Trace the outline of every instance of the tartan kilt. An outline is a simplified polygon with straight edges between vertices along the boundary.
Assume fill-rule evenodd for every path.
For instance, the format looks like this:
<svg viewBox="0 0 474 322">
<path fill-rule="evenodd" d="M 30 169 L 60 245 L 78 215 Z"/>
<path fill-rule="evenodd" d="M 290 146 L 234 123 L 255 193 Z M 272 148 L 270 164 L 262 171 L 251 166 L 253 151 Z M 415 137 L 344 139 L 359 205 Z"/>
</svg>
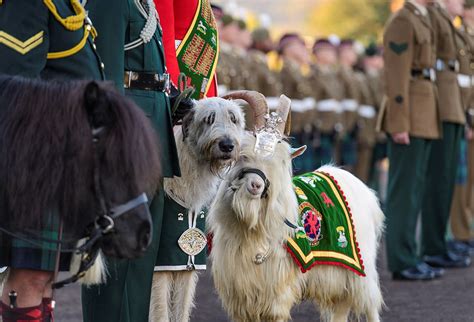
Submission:
<svg viewBox="0 0 474 322">
<path fill-rule="evenodd" d="M 57 251 L 57 244 L 44 241 L 33 240 L 36 244 L 32 244 L 17 238 L 11 237 L 4 233 L 0 232 L 0 268 L 6 266 L 19 269 L 27 269 L 47 271 L 54 271 Z M 57 240 L 59 237 L 59 217 L 54 211 L 45 216 L 43 229 L 36 231 L 34 235 L 49 239 Z M 71 255 L 67 253 L 62 253 L 60 260 L 60 270 L 68 270 L 70 261 Z"/>
<path fill-rule="evenodd" d="M 354 130 L 349 133 L 346 134 L 342 140 L 341 145 L 341 165 L 354 166 L 357 162 L 357 132 L 358 131 Z"/>
<path fill-rule="evenodd" d="M 321 166 L 329 163 L 334 162 L 334 144 L 335 135 L 332 133 L 321 133 L 318 146 L 316 148 L 315 152 L 315 156 L 314 167 L 307 171 L 313 171 Z"/>
</svg>

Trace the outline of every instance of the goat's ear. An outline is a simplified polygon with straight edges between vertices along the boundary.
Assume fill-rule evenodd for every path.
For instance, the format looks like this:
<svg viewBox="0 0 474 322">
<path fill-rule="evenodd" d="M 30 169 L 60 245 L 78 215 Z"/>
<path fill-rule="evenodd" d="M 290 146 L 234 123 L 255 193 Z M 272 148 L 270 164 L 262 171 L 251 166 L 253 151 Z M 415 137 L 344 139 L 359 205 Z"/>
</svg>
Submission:
<svg viewBox="0 0 474 322">
<path fill-rule="evenodd" d="M 189 134 L 189 128 L 194 118 L 195 112 L 194 107 L 191 111 L 186 114 L 182 121 L 182 129 L 183 141 L 186 139 Z"/>
<path fill-rule="evenodd" d="M 308 146 L 304 145 L 303 146 L 296 148 L 290 148 L 291 158 L 293 159 L 300 156 L 306 151 L 307 147 Z"/>
</svg>

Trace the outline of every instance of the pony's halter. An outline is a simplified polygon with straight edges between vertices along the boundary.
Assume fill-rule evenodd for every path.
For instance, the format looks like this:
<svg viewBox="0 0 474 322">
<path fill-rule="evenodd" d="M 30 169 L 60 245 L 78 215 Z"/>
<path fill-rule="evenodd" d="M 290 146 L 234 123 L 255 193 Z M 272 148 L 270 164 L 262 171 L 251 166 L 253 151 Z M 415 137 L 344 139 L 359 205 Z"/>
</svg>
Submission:
<svg viewBox="0 0 474 322">
<path fill-rule="evenodd" d="M 100 139 L 100 135 L 103 131 L 105 127 L 92 128 L 93 147 L 94 157 L 94 188 L 97 200 L 100 206 L 100 211 L 94 222 L 94 227 L 90 233 L 87 242 L 77 249 L 76 253 L 81 254 L 80 266 L 78 272 L 66 279 L 53 283 L 51 288 L 56 289 L 75 282 L 84 276 L 86 272 L 94 263 L 99 253 L 100 248 L 99 241 L 106 235 L 112 232 L 115 225 L 115 220 L 129 211 L 134 209 L 142 205 L 147 205 L 148 199 L 145 193 L 140 194 L 139 196 L 112 208 L 108 208 L 100 181 L 100 165 L 98 149 L 98 144 Z"/>
<path fill-rule="evenodd" d="M 252 173 L 257 175 L 263 180 L 265 185 L 263 190 L 261 194 L 261 199 L 266 198 L 268 195 L 268 190 L 270 186 L 270 182 L 269 180 L 264 173 L 264 172 L 256 168 L 244 168 L 239 172 L 238 177 L 239 180 L 244 178 L 243 177 L 247 174 Z"/>
</svg>

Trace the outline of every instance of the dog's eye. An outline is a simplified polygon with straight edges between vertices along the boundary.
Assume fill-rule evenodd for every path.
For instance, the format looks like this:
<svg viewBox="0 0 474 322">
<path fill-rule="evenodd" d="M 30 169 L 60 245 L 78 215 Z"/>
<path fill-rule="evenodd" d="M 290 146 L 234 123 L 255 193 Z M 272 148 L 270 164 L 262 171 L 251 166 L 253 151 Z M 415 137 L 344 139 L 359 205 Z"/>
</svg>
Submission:
<svg viewBox="0 0 474 322">
<path fill-rule="evenodd" d="M 212 125 L 214 123 L 215 119 L 215 114 L 213 111 L 209 116 L 204 119 L 204 122 L 208 124 L 208 125 Z"/>
<path fill-rule="evenodd" d="M 231 122 L 235 124 L 237 123 L 237 119 L 235 115 L 233 114 L 235 113 L 229 112 Z"/>
</svg>

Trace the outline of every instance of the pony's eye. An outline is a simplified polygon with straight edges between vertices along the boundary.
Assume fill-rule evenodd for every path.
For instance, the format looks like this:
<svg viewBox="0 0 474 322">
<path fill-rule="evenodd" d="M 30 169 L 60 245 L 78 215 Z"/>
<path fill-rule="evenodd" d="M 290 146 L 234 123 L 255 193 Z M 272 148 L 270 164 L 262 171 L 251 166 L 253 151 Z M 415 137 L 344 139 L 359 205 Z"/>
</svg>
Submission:
<svg viewBox="0 0 474 322">
<path fill-rule="evenodd" d="M 241 155 L 240 158 L 240 160 L 244 162 L 248 162 L 249 160 L 248 156 L 244 155 Z"/>
</svg>

